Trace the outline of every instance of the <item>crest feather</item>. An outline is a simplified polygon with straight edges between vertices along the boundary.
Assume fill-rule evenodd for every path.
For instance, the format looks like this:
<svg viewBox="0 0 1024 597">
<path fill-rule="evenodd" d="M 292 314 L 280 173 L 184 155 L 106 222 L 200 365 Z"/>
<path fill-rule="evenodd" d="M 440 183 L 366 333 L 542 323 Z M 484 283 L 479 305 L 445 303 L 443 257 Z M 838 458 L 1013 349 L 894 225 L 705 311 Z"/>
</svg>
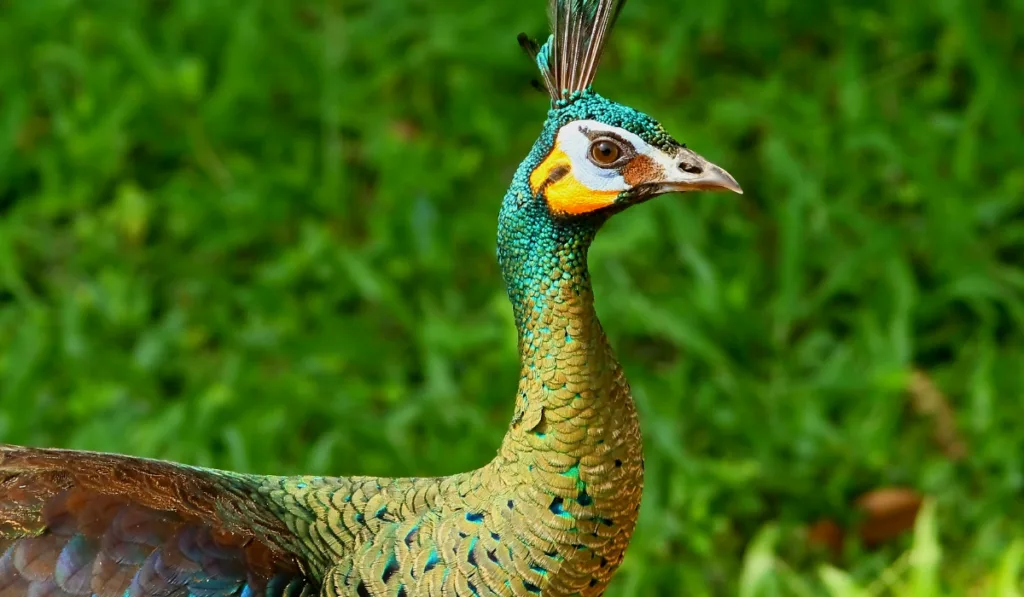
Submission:
<svg viewBox="0 0 1024 597">
<path fill-rule="evenodd" d="M 570 99 L 574 94 L 585 90 L 592 84 L 607 36 L 614 24 L 626 0 L 549 0 L 549 16 L 552 32 L 545 44 L 540 48 L 536 42 L 521 34 L 519 38 L 520 45 L 537 63 L 541 71 L 545 86 L 553 101 Z"/>
</svg>

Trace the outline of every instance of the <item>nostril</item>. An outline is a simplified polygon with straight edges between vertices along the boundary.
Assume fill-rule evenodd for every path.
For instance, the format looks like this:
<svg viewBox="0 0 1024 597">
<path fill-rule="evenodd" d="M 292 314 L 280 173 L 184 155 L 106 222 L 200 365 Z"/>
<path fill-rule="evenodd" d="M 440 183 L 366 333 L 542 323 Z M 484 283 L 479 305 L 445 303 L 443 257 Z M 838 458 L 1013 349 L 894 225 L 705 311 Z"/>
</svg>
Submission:
<svg viewBox="0 0 1024 597">
<path fill-rule="evenodd" d="M 698 175 L 702 173 L 702 169 L 700 166 L 686 162 L 679 162 L 679 168 L 685 172 L 692 174 Z"/>
</svg>

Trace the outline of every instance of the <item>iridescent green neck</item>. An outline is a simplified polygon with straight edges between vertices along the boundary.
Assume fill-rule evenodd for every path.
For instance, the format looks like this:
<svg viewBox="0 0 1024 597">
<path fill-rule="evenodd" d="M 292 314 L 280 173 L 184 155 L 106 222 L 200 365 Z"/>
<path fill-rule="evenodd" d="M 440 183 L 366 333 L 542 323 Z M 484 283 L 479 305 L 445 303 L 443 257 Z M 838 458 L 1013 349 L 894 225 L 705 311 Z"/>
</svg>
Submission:
<svg viewBox="0 0 1024 597">
<path fill-rule="evenodd" d="M 556 302 L 575 302 L 592 310 L 592 296 L 589 273 L 587 267 L 587 253 L 598 228 L 598 223 L 591 221 L 579 223 L 557 222 L 548 213 L 541 200 L 531 199 L 529 204 L 510 212 L 503 210 L 499 226 L 499 259 L 508 295 L 512 305 L 521 343 L 532 321 L 542 320 Z M 546 327 L 539 330 L 546 333 Z"/>
<path fill-rule="evenodd" d="M 642 441 L 635 406 L 626 380 L 597 318 L 587 261 L 588 249 L 606 216 L 560 218 L 552 216 L 543 198 L 531 195 L 528 176 L 551 147 L 555 119 L 550 118 L 540 139 L 519 169 L 503 203 L 498 226 L 498 256 L 518 329 L 521 366 L 513 419 L 494 460 L 475 474 L 486 483 L 487 493 L 468 498 L 483 501 L 499 495 L 492 507 L 513 522 L 511 527 L 522 544 L 544 548 L 543 569 L 554 578 L 564 569 L 568 578 L 578 570 L 597 571 L 609 577 L 619 564 L 636 522 L 643 482 Z M 600 594 L 604 586 L 596 577 L 589 578 L 594 594 Z"/>
<path fill-rule="evenodd" d="M 550 213 L 542 197 L 533 197 L 526 182 L 530 159 L 520 169 L 506 197 L 499 217 L 498 236 L 498 257 L 515 318 L 522 369 L 512 434 L 529 431 L 544 422 L 543 409 L 552 412 L 575 394 L 565 380 L 567 376 L 599 383 L 609 372 L 619 370 L 597 317 L 587 262 L 588 250 L 604 218 L 600 216 L 568 219 L 557 218 Z M 575 408 L 583 407 L 583 401 L 598 409 L 605 398 L 605 392 L 588 392 L 576 400 Z"/>
<path fill-rule="evenodd" d="M 527 322 L 548 306 L 551 298 L 547 291 L 554 286 L 560 288 L 566 283 L 576 285 L 577 294 L 590 296 L 590 282 L 586 261 L 587 251 L 604 218 L 600 217 L 568 219 L 557 218 L 550 213 L 543 198 L 532 196 L 529 179 L 531 173 L 550 151 L 564 115 L 558 110 L 552 110 L 527 158 L 519 165 L 509 189 L 504 198 L 498 220 L 498 257 L 509 298 L 512 303 L 521 344 Z"/>
</svg>

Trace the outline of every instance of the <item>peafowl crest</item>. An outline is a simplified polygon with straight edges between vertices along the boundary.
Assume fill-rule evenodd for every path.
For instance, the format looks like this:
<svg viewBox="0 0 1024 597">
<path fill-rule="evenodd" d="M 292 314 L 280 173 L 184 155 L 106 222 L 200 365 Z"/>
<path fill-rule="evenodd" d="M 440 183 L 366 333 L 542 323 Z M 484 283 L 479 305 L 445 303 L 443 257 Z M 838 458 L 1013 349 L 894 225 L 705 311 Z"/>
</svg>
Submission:
<svg viewBox="0 0 1024 597">
<path fill-rule="evenodd" d="M 399 478 L 250 475 L 110 454 L 0 445 L 0 597 L 260 597 L 601 596 L 622 560 L 636 524 L 643 485 L 642 438 L 630 387 L 598 320 L 586 262 L 589 246 L 604 221 L 630 206 L 664 193 L 698 190 L 741 190 L 731 175 L 673 139 L 658 122 L 643 113 L 599 96 L 591 87 L 606 40 L 623 4 L 623 0 L 553 0 L 550 4 L 551 35 L 542 46 L 521 34 L 520 43 L 537 63 L 552 104 L 537 141 L 516 172 L 499 211 L 497 253 L 517 327 L 521 369 L 511 424 L 494 458 L 479 469 L 447 477 Z"/>
</svg>

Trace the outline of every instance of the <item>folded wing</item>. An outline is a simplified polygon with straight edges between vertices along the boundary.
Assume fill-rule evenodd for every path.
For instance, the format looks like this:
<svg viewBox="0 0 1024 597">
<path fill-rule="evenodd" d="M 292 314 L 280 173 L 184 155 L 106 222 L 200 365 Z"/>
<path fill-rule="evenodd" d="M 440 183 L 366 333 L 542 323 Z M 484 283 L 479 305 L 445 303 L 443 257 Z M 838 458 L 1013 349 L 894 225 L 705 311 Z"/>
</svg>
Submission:
<svg viewBox="0 0 1024 597">
<path fill-rule="evenodd" d="M 316 594 L 318 588 L 299 560 L 286 551 L 289 533 L 280 520 L 252 499 L 248 477 L 151 460 L 87 452 L 35 449 L 0 445 L 0 597 L 306 597 Z"/>
</svg>

